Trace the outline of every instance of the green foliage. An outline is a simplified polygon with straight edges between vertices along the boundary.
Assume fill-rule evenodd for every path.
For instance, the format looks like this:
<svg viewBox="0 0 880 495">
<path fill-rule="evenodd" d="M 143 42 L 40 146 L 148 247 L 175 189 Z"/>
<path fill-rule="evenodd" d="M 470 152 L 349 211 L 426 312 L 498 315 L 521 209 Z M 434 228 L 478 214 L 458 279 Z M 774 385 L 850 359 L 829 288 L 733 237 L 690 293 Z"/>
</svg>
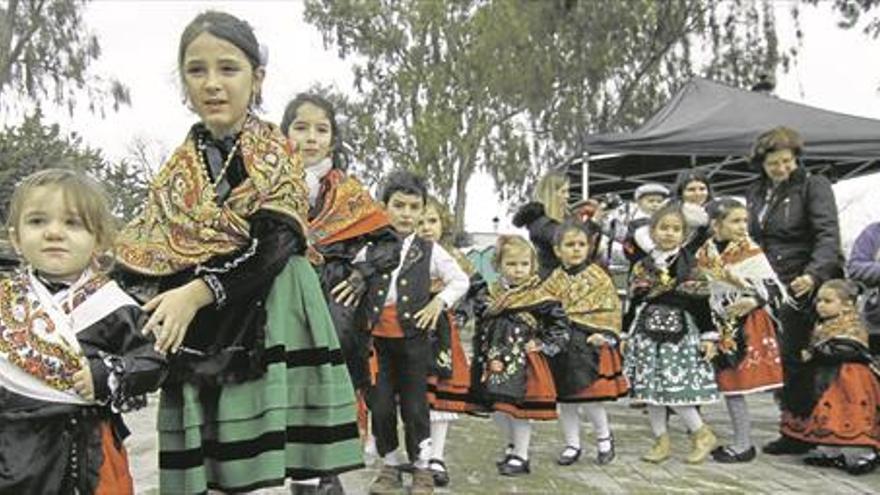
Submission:
<svg viewBox="0 0 880 495">
<path fill-rule="evenodd" d="M 103 185 L 109 196 L 114 213 L 123 221 L 132 218 L 141 208 L 146 196 L 148 180 L 144 169 L 125 159 L 116 165 L 107 161 L 99 151 L 84 144 L 79 136 L 74 134 L 64 135 L 57 124 L 49 125 L 43 123 L 39 110 L 32 115 L 27 116 L 19 126 L 5 128 L 0 134 L 0 196 L 3 200 L 0 206 L 0 217 L 5 222 L 8 201 L 17 182 L 26 176 L 41 169 L 53 167 L 72 168 L 89 173 Z"/>
<path fill-rule="evenodd" d="M 116 111 L 120 105 L 130 103 L 129 91 L 120 81 L 103 78 L 90 72 L 90 64 L 99 58 L 101 51 L 97 38 L 88 32 L 81 16 L 86 0 L 8 0 L 0 8 L 0 108 L 7 109 L 17 104 L 22 97 L 35 101 L 48 100 L 59 105 L 66 105 L 72 115 L 77 101 L 85 101 L 90 112 L 103 112 L 107 102 Z M 77 100 L 79 94 L 86 98 Z"/>
<path fill-rule="evenodd" d="M 462 227 L 468 180 L 478 168 L 491 174 L 504 197 L 519 197 L 541 172 L 580 152 L 581 137 L 591 132 L 632 129 L 653 113 L 682 83 L 697 74 L 740 86 L 749 86 L 760 73 L 774 74 L 778 67 L 785 68 L 792 53 L 779 50 L 771 0 L 628 0 L 601 2 L 570 0 L 464 0 L 445 2 L 429 0 L 307 0 L 305 17 L 323 33 L 325 43 L 336 47 L 340 57 L 352 59 L 357 97 L 341 110 L 348 116 L 355 167 L 373 178 L 392 167 L 404 167 L 426 175 L 439 198 L 453 198 L 457 229 Z"/>
</svg>

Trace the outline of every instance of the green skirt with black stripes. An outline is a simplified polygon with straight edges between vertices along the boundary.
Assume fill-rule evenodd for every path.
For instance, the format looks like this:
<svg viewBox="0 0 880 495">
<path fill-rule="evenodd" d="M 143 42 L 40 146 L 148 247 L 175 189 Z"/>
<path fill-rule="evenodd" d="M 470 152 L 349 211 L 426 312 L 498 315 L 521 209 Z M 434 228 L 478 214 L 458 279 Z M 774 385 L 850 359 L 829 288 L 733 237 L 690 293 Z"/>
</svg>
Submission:
<svg viewBox="0 0 880 495">
<path fill-rule="evenodd" d="M 170 494 L 201 493 L 211 489 L 227 492 L 241 492 L 284 483 L 285 478 L 304 479 L 341 473 L 363 467 L 357 427 L 355 395 L 316 274 L 305 258 L 297 256 L 292 258 L 276 279 L 266 302 L 267 317 L 266 348 L 276 351 L 283 347 L 286 359 L 272 360 L 262 378 L 242 383 L 207 388 L 186 384 L 172 386 L 162 390 L 158 416 L 160 459 L 160 492 Z"/>
</svg>

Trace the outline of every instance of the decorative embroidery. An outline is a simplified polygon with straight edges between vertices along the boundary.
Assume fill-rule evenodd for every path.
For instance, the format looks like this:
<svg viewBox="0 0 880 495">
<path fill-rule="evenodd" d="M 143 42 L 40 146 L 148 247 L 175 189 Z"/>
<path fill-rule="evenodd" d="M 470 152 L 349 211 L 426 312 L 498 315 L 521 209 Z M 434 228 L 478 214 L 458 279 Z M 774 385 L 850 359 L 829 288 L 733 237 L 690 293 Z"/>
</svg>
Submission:
<svg viewBox="0 0 880 495">
<path fill-rule="evenodd" d="M 125 413 L 141 409 L 147 405 L 147 399 L 145 394 L 130 396 L 125 378 L 126 376 L 125 361 L 121 357 L 100 351 L 99 355 L 102 359 L 102 361 L 109 371 L 108 382 L 108 386 L 110 390 L 110 396 L 107 401 L 115 413 Z"/>
<path fill-rule="evenodd" d="M 224 306 L 227 299 L 227 295 L 225 289 L 217 276 L 210 273 L 202 276 L 202 279 L 207 285 L 214 295 L 215 305 L 218 309 Z"/>
<path fill-rule="evenodd" d="M 29 374 L 43 381 L 56 390 L 64 391 L 73 388 L 73 375 L 81 369 L 81 356 L 77 348 L 59 335 L 53 337 L 56 327 L 29 287 L 29 276 L 24 270 L 14 276 L 0 282 L 0 352 L 6 360 Z M 90 281 L 82 288 L 90 291 L 95 285 Z M 80 302 L 85 299 L 76 298 Z"/>
<path fill-rule="evenodd" d="M 856 311 L 844 311 L 838 316 L 821 322 L 816 325 L 811 338 L 811 346 L 816 346 L 824 342 L 833 338 L 842 338 L 854 340 L 866 346 L 868 345 L 868 332 Z"/>
<path fill-rule="evenodd" d="M 195 269 L 194 274 L 198 276 L 203 273 L 213 273 L 218 274 L 228 273 L 255 255 L 259 244 L 258 239 L 254 238 L 246 251 L 234 259 L 226 262 L 221 267 L 211 267 L 199 264 Z"/>
<path fill-rule="evenodd" d="M 622 326 L 622 313 L 621 304 L 612 280 L 604 270 L 595 264 L 591 264 L 577 274 L 570 275 L 560 268 L 556 269 L 544 283 L 545 289 L 562 302 L 565 311 L 570 320 L 583 326 L 610 331 L 619 334 Z"/>
<path fill-rule="evenodd" d="M 150 275 L 168 275 L 205 262 L 214 256 L 232 253 L 246 245 L 250 239 L 248 218 L 259 210 L 273 211 L 294 219 L 306 233 L 308 203 L 302 163 L 299 153 L 292 154 L 287 141 L 276 126 L 249 116 L 239 137 L 241 154 L 248 178 L 231 191 L 223 205 L 217 205 L 215 192 L 200 159 L 192 135 L 177 149 L 152 182 L 144 212 L 120 232 L 116 248 L 118 262 L 134 271 Z"/>
<path fill-rule="evenodd" d="M 372 232 L 389 225 L 389 218 L 380 204 L 372 199 L 368 190 L 354 177 L 347 177 L 340 170 L 332 170 L 326 175 L 327 185 L 327 194 L 322 211 L 313 219 L 309 223 L 309 238 L 311 243 L 318 245 L 327 245 L 340 241 L 353 238 Z"/>
<path fill-rule="evenodd" d="M 534 306 L 543 302 L 550 301 L 555 299 L 540 283 L 539 276 L 535 275 L 528 280 L 515 288 L 506 289 L 496 282 L 489 286 L 489 292 L 487 314 L 492 315 L 496 315 L 507 310 L 512 310 Z"/>
</svg>

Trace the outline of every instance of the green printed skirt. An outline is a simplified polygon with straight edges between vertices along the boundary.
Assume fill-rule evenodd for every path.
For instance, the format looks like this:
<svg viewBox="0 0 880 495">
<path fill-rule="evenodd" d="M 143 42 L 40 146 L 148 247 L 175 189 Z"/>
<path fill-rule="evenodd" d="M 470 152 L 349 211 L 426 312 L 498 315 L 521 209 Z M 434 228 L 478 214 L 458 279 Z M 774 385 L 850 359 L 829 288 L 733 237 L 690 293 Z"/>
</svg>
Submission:
<svg viewBox="0 0 880 495">
<path fill-rule="evenodd" d="M 331 475 L 363 467 L 357 426 L 355 395 L 316 274 L 304 257 L 293 257 L 278 276 L 266 301 L 267 315 L 266 348 L 285 349 L 285 358 L 268 365 L 266 374 L 256 380 L 206 389 L 187 384 L 163 389 L 159 406 L 158 421 L 160 456 L 160 492 L 170 494 L 201 493 L 211 489 L 229 492 L 241 492 L 284 483 L 285 478 L 302 479 Z"/>
</svg>

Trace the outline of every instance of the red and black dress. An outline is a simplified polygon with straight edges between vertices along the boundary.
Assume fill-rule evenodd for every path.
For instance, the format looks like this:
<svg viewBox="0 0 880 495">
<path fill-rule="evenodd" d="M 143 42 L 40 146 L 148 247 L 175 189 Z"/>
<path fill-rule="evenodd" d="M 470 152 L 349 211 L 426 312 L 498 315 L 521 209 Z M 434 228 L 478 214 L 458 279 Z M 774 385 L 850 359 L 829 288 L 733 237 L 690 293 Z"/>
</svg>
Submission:
<svg viewBox="0 0 880 495">
<path fill-rule="evenodd" d="M 48 283 L 32 272 L 23 271 L 0 282 L 0 493 L 33 494 L 41 493 L 132 494 L 134 489 L 123 439 L 129 434 L 120 414 L 146 405 L 145 393 L 157 390 L 165 372 L 165 359 L 153 349 L 153 342 L 139 332 L 145 320 L 139 305 L 104 275 L 87 273 L 72 286 Z M 82 369 L 82 361 L 87 361 L 93 380 L 95 401 L 86 400 L 73 391 L 73 374 Z"/>
<path fill-rule="evenodd" d="M 808 351 L 805 355 L 805 371 L 801 380 L 796 386 L 802 392 L 787 398 L 792 409 L 783 412 L 781 433 L 816 445 L 870 447 L 880 450 L 880 368 L 869 353 L 867 345 L 867 333 L 856 312 L 850 311 L 820 323 L 815 327 Z"/>
<path fill-rule="evenodd" d="M 621 304 L 614 284 L 607 272 L 598 265 L 585 263 L 571 268 L 557 268 L 544 283 L 545 288 L 562 303 L 571 328 L 571 338 L 563 351 L 550 359 L 558 394 L 557 401 L 563 403 L 615 400 L 628 394 L 629 384 L 623 372 L 623 361 L 619 348 L 622 314 Z M 589 344 L 588 339 L 598 332 L 606 341 L 598 345 Z"/>
<path fill-rule="evenodd" d="M 474 358 L 471 375 L 471 388 L 476 402 L 486 409 L 504 412 L 517 419 L 553 420 L 557 418 L 556 405 L 557 392 L 547 358 L 557 354 L 565 347 L 569 338 L 569 328 L 562 305 L 543 288 L 537 276 L 518 287 L 506 288 L 499 283 L 492 284 L 476 296 L 477 329 L 474 339 Z M 534 339 L 541 344 L 539 351 L 527 352 L 526 345 Z M 501 371 L 491 371 L 492 362 L 501 362 Z"/>
</svg>

